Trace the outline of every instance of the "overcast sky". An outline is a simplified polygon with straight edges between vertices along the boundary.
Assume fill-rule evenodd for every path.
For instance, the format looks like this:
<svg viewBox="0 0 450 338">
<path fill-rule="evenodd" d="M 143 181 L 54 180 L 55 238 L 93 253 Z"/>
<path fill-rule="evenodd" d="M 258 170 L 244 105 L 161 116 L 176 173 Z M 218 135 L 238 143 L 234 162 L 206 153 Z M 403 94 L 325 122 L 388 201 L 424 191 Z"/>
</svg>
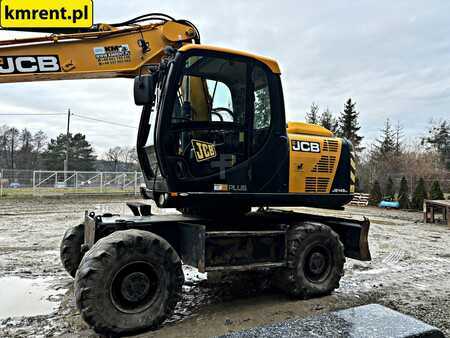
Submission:
<svg viewBox="0 0 450 338">
<path fill-rule="evenodd" d="M 450 1 L 418 0 L 322 1 L 199 1 L 147 0 L 143 1 L 95 0 L 95 22 L 116 22 L 150 12 L 162 12 L 178 18 L 188 19 L 198 26 L 204 43 L 245 50 L 277 59 L 281 67 L 288 120 L 304 121 L 304 115 L 314 100 L 322 110 L 328 107 L 335 115 L 341 111 L 348 96 L 355 100 L 360 113 L 362 132 L 367 141 L 376 138 L 387 117 L 395 123 L 399 120 L 410 139 L 422 135 L 431 119 L 450 118 Z M 52 113 L 65 112 L 69 107 L 76 113 L 137 127 L 140 109 L 133 104 L 131 80 L 117 79 L 113 80 L 86 80 L 0 85 L 0 113 Z M 135 143 L 136 129 L 85 121 L 73 118 L 72 132 L 83 132 L 94 145 L 98 154 L 115 145 L 131 145 Z M 51 138 L 65 130 L 65 116 L 20 118 L 0 116 L 0 123 L 33 130 L 43 129 Z M 0 31 L 0 40 L 19 34 Z"/>
</svg>

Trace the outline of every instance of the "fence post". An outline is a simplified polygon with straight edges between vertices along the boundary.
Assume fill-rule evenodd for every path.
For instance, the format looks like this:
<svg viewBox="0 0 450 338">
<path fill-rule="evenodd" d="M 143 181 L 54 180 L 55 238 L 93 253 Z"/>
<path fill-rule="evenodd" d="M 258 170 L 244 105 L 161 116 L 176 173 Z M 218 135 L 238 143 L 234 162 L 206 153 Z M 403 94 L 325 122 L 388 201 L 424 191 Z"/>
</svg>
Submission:
<svg viewBox="0 0 450 338">
<path fill-rule="evenodd" d="M 101 172 L 100 175 L 100 192 L 103 193 L 103 172 Z"/>
<path fill-rule="evenodd" d="M 3 196 L 3 169 L 1 169 L 0 174 L 0 198 L 4 197 Z"/>
<path fill-rule="evenodd" d="M 32 192 L 33 190 L 33 196 L 35 196 L 35 182 L 36 184 L 35 179 L 35 177 L 36 171 L 33 171 L 33 177 L 32 181 L 33 187 Z"/>
<path fill-rule="evenodd" d="M 135 170 L 135 176 L 134 180 L 135 184 L 135 196 L 137 196 L 137 173 Z"/>
</svg>

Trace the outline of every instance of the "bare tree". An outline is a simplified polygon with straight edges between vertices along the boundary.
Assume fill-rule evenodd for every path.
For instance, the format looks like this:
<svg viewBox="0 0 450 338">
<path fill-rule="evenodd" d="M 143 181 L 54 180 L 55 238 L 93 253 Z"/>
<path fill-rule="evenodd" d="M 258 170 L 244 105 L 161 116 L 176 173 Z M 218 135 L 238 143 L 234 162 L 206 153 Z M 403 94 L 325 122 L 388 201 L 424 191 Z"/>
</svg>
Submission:
<svg viewBox="0 0 450 338">
<path fill-rule="evenodd" d="M 107 160 L 112 162 L 114 165 L 114 171 L 117 171 L 118 165 L 122 158 L 124 151 L 121 147 L 117 146 L 113 148 L 111 148 L 107 151 L 105 155 Z"/>
</svg>

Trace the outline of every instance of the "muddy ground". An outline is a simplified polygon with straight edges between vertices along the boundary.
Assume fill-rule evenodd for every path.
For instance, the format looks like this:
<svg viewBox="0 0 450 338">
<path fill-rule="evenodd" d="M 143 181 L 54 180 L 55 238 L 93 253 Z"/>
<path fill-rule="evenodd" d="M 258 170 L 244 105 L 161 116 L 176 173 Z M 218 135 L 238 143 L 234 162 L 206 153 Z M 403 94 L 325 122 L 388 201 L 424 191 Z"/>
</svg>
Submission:
<svg viewBox="0 0 450 338">
<path fill-rule="evenodd" d="M 373 259 L 370 263 L 347 259 L 346 273 L 341 282 L 341 287 L 330 296 L 306 301 L 292 300 L 248 275 L 243 275 L 239 281 L 229 278 L 206 281 L 204 276 L 193 269 L 185 268 L 187 282 L 184 288 L 184 295 L 174 314 L 159 331 L 147 333 L 139 337 L 207 337 L 297 317 L 301 317 L 369 303 L 378 303 L 413 316 L 443 330 L 450 337 L 450 230 L 446 226 L 423 224 L 421 213 L 382 210 L 371 208 L 348 207 L 344 212 L 320 211 L 327 214 L 359 217 L 363 215 L 368 216 L 372 222 L 369 239 Z M 0 337 L 43 337 L 52 336 L 79 337 L 96 336 L 81 320 L 73 303 L 72 279 L 66 274 L 59 262 L 59 242 L 66 228 L 79 222 L 85 209 L 101 212 L 128 213 L 124 205 L 124 199 L 89 198 L 72 200 L 26 200 L 22 201 L 0 200 Z"/>
</svg>

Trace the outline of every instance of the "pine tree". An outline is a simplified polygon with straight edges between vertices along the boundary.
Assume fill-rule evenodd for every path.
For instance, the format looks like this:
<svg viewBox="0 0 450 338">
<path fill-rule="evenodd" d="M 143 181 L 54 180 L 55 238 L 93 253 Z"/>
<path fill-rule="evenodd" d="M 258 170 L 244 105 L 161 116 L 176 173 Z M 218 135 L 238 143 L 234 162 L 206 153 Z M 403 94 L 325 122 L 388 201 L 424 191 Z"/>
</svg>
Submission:
<svg viewBox="0 0 450 338">
<path fill-rule="evenodd" d="M 334 133 L 336 133 L 338 127 L 338 123 L 336 119 L 333 116 L 328 107 L 322 114 L 321 114 L 319 123 L 320 125 Z"/>
<path fill-rule="evenodd" d="M 382 131 L 382 135 L 381 139 L 377 139 L 377 143 L 379 143 L 375 146 L 376 152 L 376 157 L 380 157 L 384 158 L 391 155 L 395 152 L 396 147 L 395 134 L 394 130 L 393 130 L 389 119 L 387 119 L 385 123 L 385 125 Z"/>
<path fill-rule="evenodd" d="M 420 178 L 418 183 L 415 189 L 412 200 L 412 208 L 416 209 L 417 210 L 421 210 L 423 207 L 424 200 L 427 199 L 427 193 L 424 180 L 423 178 Z"/>
<path fill-rule="evenodd" d="M 400 121 L 397 121 L 397 123 L 395 127 L 394 134 L 395 147 L 394 151 L 396 156 L 400 155 L 402 153 L 403 143 L 403 138 L 404 136 L 403 131 L 403 127 L 400 123 Z"/>
<path fill-rule="evenodd" d="M 443 200 L 445 199 L 438 180 L 435 180 L 432 185 L 430 192 L 430 199 L 435 200 Z"/>
<path fill-rule="evenodd" d="M 88 171 L 94 170 L 94 163 L 96 159 L 92 146 L 86 139 L 85 135 L 78 133 L 73 135 L 69 133 L 69 170 Z M 64 161 L 66 156 L 67 140 L 67 134 L 61 134 L 55 139 L 51 139 L 47 150 L 43 155 L 46 167 L 49 170 L 62 170 Z"/>
<path fill-rule="evenodd" d="M 405 177 L 402 177 L 398 194 L 398 200 L 401 209 L 407 209 L 410 207 L 410 203 L 408 191 L 408 183 Z"/>
<path fill-rule="evenodd" d="M 381 201 L 383 197 L 380 185 L 378 181 L 375 181 L 373 185 L 370 193 L 369 204 L 373 206 L 377 206 Z"/>
<path fill-rule="evenodd" d="M 394 183 L 391 177 L 389 175 L 387 182 L 386 181 L 385 194 L 385 198 L 390 199 L 394 199 Z"/>
<path fill-rule="evenodd" d="M 311 105 L 310 112 L 307 112 L 306 115 L 306 122 L 309 123 L 314 124 L 318 124 L 319 122 L 319 106 L 313 102 Z"/>
<path fill-rule="evenodd" d="M 349 139 L 352 143 L 354 147 L 357 152 L 358 152 L 364 149 L 360 145 L 363 137 L 358 135 L 358 132 L 361 128 L 358 123 L 359 113 L 355 109 L 356 103 L 349 98 L 344 106 L 344 110 L 341 114 L 338 120 L 338 135 L 345 138 Z"/>
</svg>

